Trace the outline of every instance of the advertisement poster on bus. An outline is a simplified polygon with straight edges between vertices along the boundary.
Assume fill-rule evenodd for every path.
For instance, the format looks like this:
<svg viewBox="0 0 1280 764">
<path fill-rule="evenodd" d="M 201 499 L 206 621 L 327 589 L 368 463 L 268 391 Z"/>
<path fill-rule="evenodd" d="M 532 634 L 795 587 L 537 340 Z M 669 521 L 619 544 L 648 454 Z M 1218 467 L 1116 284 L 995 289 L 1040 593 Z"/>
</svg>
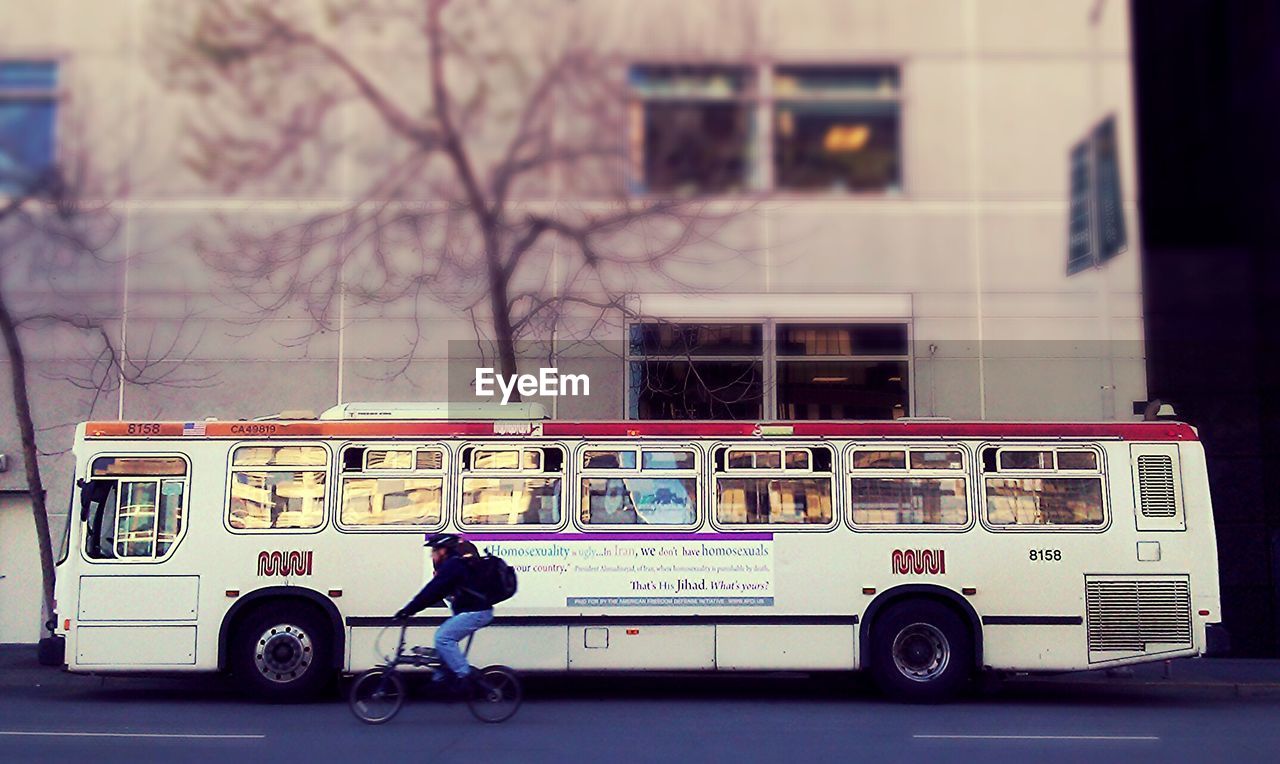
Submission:
<svg viewBox="0 0 1280 764">
<path fill-rule="evenodd" d="M 774 566 L 772 533 L 752 533 L 727 537 L 721 534 L 661 534 L 657 533 L 563 534 L 533 538 L 520 534 L 476 534 L 469 536 L 484 552 L 501 557 L 517 570 L 520 589 L 508 605 L 524 608 L 667 607 L 768 607 L 774 604 Z"/>
</svg>

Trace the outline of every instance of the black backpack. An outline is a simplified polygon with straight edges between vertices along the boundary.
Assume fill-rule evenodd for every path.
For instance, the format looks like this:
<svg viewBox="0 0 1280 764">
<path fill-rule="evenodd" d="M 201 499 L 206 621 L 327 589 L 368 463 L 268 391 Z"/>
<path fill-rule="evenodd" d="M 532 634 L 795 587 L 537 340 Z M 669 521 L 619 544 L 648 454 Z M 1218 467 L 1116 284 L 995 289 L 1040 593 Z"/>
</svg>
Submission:
<svg viewBox="0 0 1280 764">
<path fill-rule="evenodd" d="M 468 588 L 491 606 L 511 598 L 517 592 L 517 575 L 515 570 L 501 558 L 490 554 L 470 558 L 470 578 Z"/>
</svg>

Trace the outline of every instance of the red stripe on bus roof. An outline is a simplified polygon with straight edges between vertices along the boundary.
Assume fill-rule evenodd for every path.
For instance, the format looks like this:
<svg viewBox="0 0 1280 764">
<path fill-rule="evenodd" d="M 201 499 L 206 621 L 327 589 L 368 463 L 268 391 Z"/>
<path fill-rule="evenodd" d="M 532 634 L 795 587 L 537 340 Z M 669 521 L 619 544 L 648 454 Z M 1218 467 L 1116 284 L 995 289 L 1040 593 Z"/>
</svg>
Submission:
<svg viewBox="0 0 1280 764">
<path fill-rule="evenodd" d="M 1023 422 L 896 421 L 811 421 L 777 422 L 687 421 L 584 421 L 544 420 L 531 423 L 541 427 L 543 437 L 586 437 L 613 438 L 642 437 L 747 437 L 760 435 L 760 428 L 790 428 L 792 437 L 887 438 L 942 437 L 947 438 L 1082 438 L 1154 441 L 1198 441 L 1194 428 L 1180 422 L 1117 422 L 1077 423 Z M 338 438 L 483 436 L 519 438 L 520 421 L 291 420 L 287 421 L 205 421 L 204 434 L 184 433 L 183 422 L 140 422 L 106 421 L 85 423 L 86 438 L 226 438 L 249 439 L 284 437 Z M 767 432 L 766 437 L 788 437 L 776 432 Z"/>
</svg>

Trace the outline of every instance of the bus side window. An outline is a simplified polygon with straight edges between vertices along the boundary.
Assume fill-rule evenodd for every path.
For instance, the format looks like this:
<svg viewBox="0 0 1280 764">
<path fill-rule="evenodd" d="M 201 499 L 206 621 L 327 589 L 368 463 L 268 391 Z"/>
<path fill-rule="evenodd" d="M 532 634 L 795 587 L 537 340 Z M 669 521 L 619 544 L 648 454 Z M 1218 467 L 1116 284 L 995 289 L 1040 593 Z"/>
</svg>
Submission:
<svg viewBox="0 0 1280 764">
<path fill-rule="evenodd" d="M 942 447 L 916 448 L 883 448 L 854 450 L 850 460 L 850 499 L 852 523 L 859 527 L 942 526 L 957 530 L 968 523 L 967 481 L 963 454 L 959 449 Z"/>
<path fill-rule="evenodd" d="M 719 448 L 716 453 L 715 475 L 716 521 L 725 525 L 825 526 L 833 521 L 831 455 L 829 448 L 820 446 L 752 447 L 746 448 Z"/>
<path fill-rule="evenodd" d="M 668 448 L 664 449 L 643 449 L 640 454 L 638 473 L 635 450 L 616 451 L 590 450 L 584 452 L 581 488 L 580 520 L 584 525 L 607 526 L 631 525 L 689 526 L 697 522 L 698 477 L 694 450 Z"/>
<path fill-rule="evenodd" d="M 328 471 L 328 452 L 322 446 L 239 446 L 233 450 L 228 509 L 228 524 L 235 530 L 306 529 L 319 527 L 323 523 Z"/>
<path fill-rule="evenodd" d="M 559 525 L 562 517 L 562 482 L 564 466 L 564 449 L 558 446 L 532 447 L 487 447 L 464 448 L 460 498 L 461 506 L 460 518 L 463 525 Z"/>
<path fill-rule="evenodd" d="M 996 460 L 996 447 L 986 447 L 983 453 L 983 484 L 988 524 L 1005 527 L 1102 526 L 1105 521 L 1103 476 L 1095 452 L 1077 447 L 1072 449 L 1039 448 L 999 450 Z"/>
</svg>

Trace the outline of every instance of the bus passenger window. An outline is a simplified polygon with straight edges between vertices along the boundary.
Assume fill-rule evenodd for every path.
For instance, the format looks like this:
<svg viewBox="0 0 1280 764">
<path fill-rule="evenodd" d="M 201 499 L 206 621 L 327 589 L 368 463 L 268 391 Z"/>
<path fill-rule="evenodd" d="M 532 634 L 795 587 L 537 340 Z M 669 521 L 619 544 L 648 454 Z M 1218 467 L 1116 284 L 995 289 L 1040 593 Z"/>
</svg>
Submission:
<svg viewBox="0 0 1280 764">
<path fill-rule="evenodd" d="M 606 525 L 625 524 L 667 525 L 692 525 L 696 520 L 696 477 L 641 478 L 637 477 L 597 477 L 582 479 L 581 521 L 585 523 Z"/>
<path fill-rule="evenodd" d="M 906 469 L 906 452 L 899 450 L 888 451 L 878 450 L 858 450 L 853 453 L 851 468 L 856 469 Z"/>
<path fill-rule="evenodd" d="M 462 523 L 472 525 L 554 525 L 560 522 L 560 479 L 544 477 L 533 478 L 511 477 L 465 477 L 462 482 Z"/>
<path fill-rule="evenodd" d="M 323 523 L 327 477 L 327 452 L 320 446 L 271 446 L 267 447 L 239 447 L 233 453 L 228 522 L 231 528 L 239 530 L 302 529 L 319 527 Z"/>
<path fill-rule="evenodd" d="M 1057 477 L 1035 478 L 1001 478 L 987 477 L 986 482 L 987 510 L 988 522 L 997 525 L 1099 525 L 1103 524 L 1102 486 L 1100 478 L 1075 478 Z"/>
<path fill-rule="evenodd" d="M 461 485 L 461 523 L 465 525 L 558 525 L 561 521 L 561 474 L 564 464 L 564 455 L 561 447 L 464 449 Z"/>
<path fill-rule="evenodd" d="M 340 520 L 344 526 L 429 526 L 438 524 L 441 520 L 443 477 L 421 478 L 366 477 L 344 479 Z"/>
<path fill-rule="evenodd" d="M 733 470 L 744 469 L 780 469 L 782 465 L 781 450 L 739 450 L 735 449 L 728 452 L 728 468 Z"/>
<path fill-rule="evenodd" d="M 905 477 L 879 478 L 853 477 L 851 483 L 852 488 L 850 499 L 853 512 L 853 522 L 858 525 L 964 525 L 968 518 L 965 482 L 964 478 L 917 478 Z"/>
<path fill-rule="evenodd" d="M 630 470 L 636 468 L 636 453 L 632 451 L 608 450 L 588 450 L 583 453 L 582 469 L 626 469 Z"/>
<path fill-rule="evenodd" d="M 1054 453 L 1050 450 L 1001 450 L 999 456 L 999 470 L 1054 470 Z"/>
<path fill-rule="evenodd" d="M 830 479 L 821 478 L 785 478 L 752 477 L 748 478 L 717 478 L 717 520 L 724 524 L 828 524 L 832 519 Z"/>
<path fill-rule="evenodd" d="M 1103 479 L 1096 451 L 1078 448 L 1072 449 L 1043 448 L 1031 450 L 999 450 L 998 469 L 992 469 L 990 464 L 984 463 L 984 484 L 987 521 L 993 525 L 1009 527 L 1028 526 L 1102 526 L 1105 520 Z"/>
</svg>

